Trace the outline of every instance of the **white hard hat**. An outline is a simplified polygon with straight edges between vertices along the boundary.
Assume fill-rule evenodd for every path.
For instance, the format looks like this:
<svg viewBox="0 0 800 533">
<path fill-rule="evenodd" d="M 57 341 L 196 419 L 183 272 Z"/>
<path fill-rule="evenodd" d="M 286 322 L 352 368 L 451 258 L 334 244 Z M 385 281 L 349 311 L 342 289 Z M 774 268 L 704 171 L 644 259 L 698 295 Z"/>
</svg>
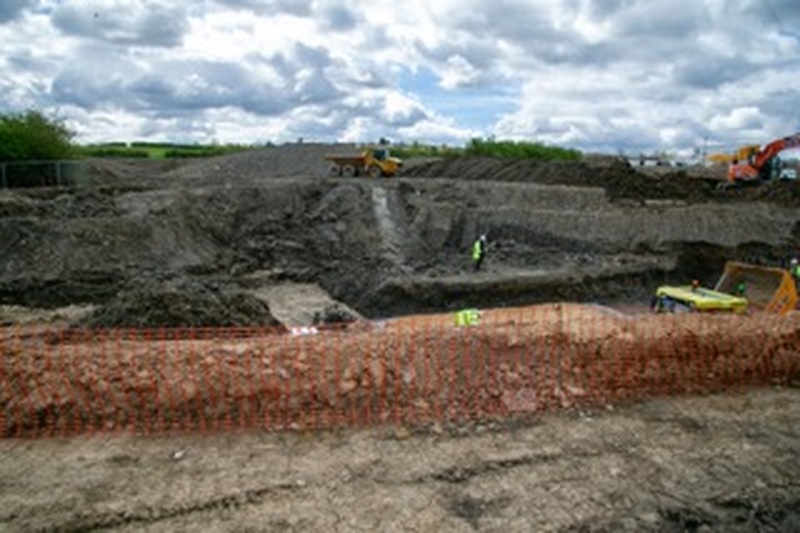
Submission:
<svg viewBox="0 0 800 533">
<path fill-rule="evenodd" d="M 798 259 L 796 258 L 792 258 L 790 262 L 790 263 L 794 265 L 798 264 Z"/>
</svg>

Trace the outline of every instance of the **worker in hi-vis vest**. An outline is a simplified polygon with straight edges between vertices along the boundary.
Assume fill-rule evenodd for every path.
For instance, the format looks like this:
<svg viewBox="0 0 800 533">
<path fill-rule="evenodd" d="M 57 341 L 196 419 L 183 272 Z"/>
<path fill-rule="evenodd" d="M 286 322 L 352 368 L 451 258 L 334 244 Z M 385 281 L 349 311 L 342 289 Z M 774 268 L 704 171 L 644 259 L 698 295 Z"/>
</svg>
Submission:
<svg viewBox="0 0 800 533">
<path fill-rule="evenodd" d="M 483 234 L 474 242 L 472 252 L 472 257 L 474 265 L 474 269 L 476 272 L 480 270 L 481 266 L 486 254 L 487 243 L 487 239 L 485 234 Z"/>
<path fill-rule="evenodd" d="M 480 323 L 481 314 L 479 310 L 475 309 L 464 309 L 455 313 L 455 325 L 458 327 L 463 327 L 476 326 Z"/>
</svg>

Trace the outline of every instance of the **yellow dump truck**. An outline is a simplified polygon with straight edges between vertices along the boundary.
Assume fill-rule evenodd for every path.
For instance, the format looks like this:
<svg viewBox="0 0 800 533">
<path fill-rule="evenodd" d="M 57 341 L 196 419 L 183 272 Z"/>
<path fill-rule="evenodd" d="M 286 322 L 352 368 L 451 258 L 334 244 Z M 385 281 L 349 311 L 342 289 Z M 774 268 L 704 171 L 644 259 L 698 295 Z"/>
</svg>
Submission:
<svg viewBox="0 0 800 533">
<path fill-rule="evenodd" d="M 742 313 L 748 310 L 772 313 L 784 315 L 796 308 L 798 295 L 795 283 L 789 272 L 783 269 L 736 262 L 727 262 L 722 275 L 713 290 L 694 285 L 678 286 L 663 286 L 658 288 L 653 299 L 653 309 L 657 312 L 723 312 Z"/>
<path fill-rule="evenodd" d="M 389 177 L 395 175 L 402 166 L 402 160 L 391 156 L 387 148 L 370 148 L 365 150 L 359 155 L 329 155 L 324 158 L 330 163 L 328 175 L 335 177 L 341 176 L 346 177 L 362 176 L 379 177 Z"/>
<path fill-rule="evenodd" d="M 684 286 L 662 286 L 657 289 L 654 301 L 654 311 L 661 312 L 677 313 L 684 312 L 727 312 L 742 313 L 747 309 L 748 301 L 745 297 L 731 295 L 708 289 L 686 285 Z"/>
</svg>

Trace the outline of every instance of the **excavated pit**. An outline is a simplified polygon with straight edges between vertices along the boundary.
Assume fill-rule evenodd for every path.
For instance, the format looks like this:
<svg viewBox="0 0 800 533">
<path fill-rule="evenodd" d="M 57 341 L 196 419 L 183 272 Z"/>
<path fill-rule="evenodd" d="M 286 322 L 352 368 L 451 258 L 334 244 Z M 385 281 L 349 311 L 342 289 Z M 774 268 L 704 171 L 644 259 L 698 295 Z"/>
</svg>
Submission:
<svg viewBox="0 0 800 533">
<path fill-rule="evenodd" d="M 156 166 L 143 161 L 88 161 L 81 186 L 62 189 L 21 189 L 0 191 L 0 304 L 49 309 L 90 303 L 97 307 L 80 324 L 98 326 L 261 325 L 275 322 L 269 306 L 303 306 L 302 302 L 270 300 L 271 289 L 288 283 L 318 286 L 333 298 L 319 306 L 345 305 L 349 316 L 382 317 L 457 309 L 464 306 L 498 307 L 558 301 L 618 304 L 646 303 L 657 284 L 698 279 L 711 286 L 728 259 L 776 265 L 800 248 L 800 186 L 795 183 L 770 183 L 760 187 L 720 191 L 706 172 L 647 175 L 610 158 L 600 164 L 523 162 L 481 158 L 462 158 L 409 165 L 403 176 L 384 180 L 323 178 L 323 155 L 349 149 L 341 146 L 294 145 L 211 159 Z M 472 241 L 480 232 L 489 234 L 490 248 L 483 272 L 473 273 L 468 253 Z M 276 310 L 278 315 L 311 316 L 324 308 L 310 310 Z M 221 313 L 198 312 L 198 307 L 217 308 Z"/>
</svg>

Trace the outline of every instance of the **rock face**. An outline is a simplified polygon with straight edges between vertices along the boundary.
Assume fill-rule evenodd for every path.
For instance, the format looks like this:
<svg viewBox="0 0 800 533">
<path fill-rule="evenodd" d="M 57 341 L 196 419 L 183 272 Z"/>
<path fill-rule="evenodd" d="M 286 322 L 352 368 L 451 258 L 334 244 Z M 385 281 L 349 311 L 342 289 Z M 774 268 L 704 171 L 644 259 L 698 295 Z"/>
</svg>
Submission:
<svg viewBox="0 0 800 533">
<path fill-rule="evenodd" d="M 271 314 L 257 305 L 259 291 L 246 283 L 250 274 L 265 271 L 280 273 L 271 283 L 316 284 L 356 312 L 373 317 L 457 308 L 463 305 L 497 306 L 552 301 L 644 301 L 655 284 L 696 278 L 711 285 L 728 258 L 776 265 L 800 247 L 800 184 L 776 183 L 741 190 L 718 191 L 712 179 L 679 173 L 651 177 L 613 159 L 601 165 L 463 158 L 410 165 L 405 176 L 391 179 L 330 179 L 321 176 L 324 155 L 351 147 L 296 144 L 201 161 L 155 166 L 146 162 L 91 161 L 85 186 L 66 189 L 0 190 L 0 304 L 48 307 L 87 303 L 99 305 L 92 319 L 97 325 L 269 324 Z M 472 274 L 468 248 L 479 233 L 488 233 L 490 244 L 484 271 Z M 325 323 L 338 313 L 333 310 L 318 317 Z"/>
</svg>

